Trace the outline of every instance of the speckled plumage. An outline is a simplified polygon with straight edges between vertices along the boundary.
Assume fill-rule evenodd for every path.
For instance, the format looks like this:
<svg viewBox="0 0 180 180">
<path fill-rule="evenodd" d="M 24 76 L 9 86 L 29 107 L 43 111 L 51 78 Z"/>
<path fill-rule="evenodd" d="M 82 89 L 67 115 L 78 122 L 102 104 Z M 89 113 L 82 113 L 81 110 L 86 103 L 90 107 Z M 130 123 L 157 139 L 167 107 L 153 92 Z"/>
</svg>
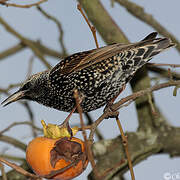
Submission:
<svg viewBox="0 0 180 180">
<path fill-rule="evenodd" d="M 92 50 L 78 53 L 72 55 L 59 62 L 52 70 L 39 73 L 32 76 L 23 84 L 19 91 L 25 91 L 24 96 L 18 99 L 28 99 L 62 111 L 70 112 L 75 105 L 75 103 L 73 96 L 74 89 L 77 89 L 84 97 L 83 101 L 81 105 L 84 112 L 88 112 L 100 108 L 112 99 L 119 94 L 124 85 L 131 79 L 137 70 L 150 60 L 153 56 L 174 45 L 168 38 L 155 38 L 158 33 L 152 33 L 138 43 L 126 44 L 115 44 Z M 3 102 L 8 104 L 8 99 Z"/>
</svg>

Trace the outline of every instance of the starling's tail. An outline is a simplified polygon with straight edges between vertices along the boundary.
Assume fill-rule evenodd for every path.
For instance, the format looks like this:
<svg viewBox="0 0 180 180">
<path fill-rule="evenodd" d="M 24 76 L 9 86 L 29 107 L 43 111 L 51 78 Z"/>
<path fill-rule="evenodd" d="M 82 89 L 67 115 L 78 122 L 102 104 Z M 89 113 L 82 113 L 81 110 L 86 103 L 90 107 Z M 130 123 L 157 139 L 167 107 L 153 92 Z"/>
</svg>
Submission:
<svg viewBox="0 0 180 180">
<path fill-rule="evenodd" d="M 146 57 L 150 58 L 169 48 L 175 45 L 174 42 L 173 44 L 169 38 L 158 38 L 154 40 L 152 44 L 152 51 L 149 51 L 149 54 L 147 51 L 145 57 L 148 56 Z M 151 47 L 150 45 L 149 47 Z"/>
<path fill-rule="evenodd" d="M 134 43 L 134 48 L 131 49 L 135 51 L 134 56 L 132 59 L 134 60 L 134 65 L 138 67 L 142 66 L 150 60 L 154 56 L 171 47 L 176 45 L 168 38 L 156 38 L 155 39 L 156 35 L 155 33 L 147 36 L 146 38 L 139 42 L 135 44 Z"/>
<path fill-rule="evenodd" d="M 153 32 L 151 33 L 145 37 L 142 41 L 150 40 L 155 39 L 158 34 L 157 32 Z"/>
<path fill-rule="evenodd" d="M 137 43 L 132 44 L 128 47 L 125 47 L 124 50 L 124 57 L 121 59 L 124 59 L 124 66 L 122 66 L 122 68 L 124 72 L 123 77 L 125 77 L 126 84 L 130 79 L 131 79 L 136 71 L 150 60 L 152 59 L 152 57 L 173 46 L 175 46 L 175 44 L 171 42 L 172 41 L 168 38 L 156 38 L 157 33 L 155 32 L 150 34 L 141 41 Z"/>
</svg>

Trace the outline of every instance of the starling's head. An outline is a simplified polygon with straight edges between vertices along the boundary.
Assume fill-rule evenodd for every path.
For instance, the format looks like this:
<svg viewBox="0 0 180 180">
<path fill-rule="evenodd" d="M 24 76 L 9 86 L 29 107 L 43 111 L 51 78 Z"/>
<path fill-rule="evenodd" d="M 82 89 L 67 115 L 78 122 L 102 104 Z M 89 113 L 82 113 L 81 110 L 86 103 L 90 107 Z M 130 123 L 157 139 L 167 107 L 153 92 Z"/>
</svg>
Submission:
<svg viewBox="0 0 180 180">
<path fill-rule="evenodd" d="M 22 85 L 19 90 L 14 93 L 11 95 L 5 100 L 1 103 L 1 104 L 5 106 L 13 102 L 17 101 L 21 99 L 31 100 L 35 100 L 42 96 L 46 93 L 46 91 L 48 84 L 48 71 L 44 71 L 33 75 L 26 80 Z"/>
</svg>

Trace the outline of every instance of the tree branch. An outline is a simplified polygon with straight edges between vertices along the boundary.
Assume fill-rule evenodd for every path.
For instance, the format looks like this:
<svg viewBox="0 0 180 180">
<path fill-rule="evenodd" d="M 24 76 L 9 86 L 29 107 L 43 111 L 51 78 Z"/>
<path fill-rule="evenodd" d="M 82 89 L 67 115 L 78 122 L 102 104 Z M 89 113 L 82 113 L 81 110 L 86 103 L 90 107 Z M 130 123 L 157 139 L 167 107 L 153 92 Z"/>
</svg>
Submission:
<svg viewBox="0 0 180 180">
<path fill-rule="evenodd" d="M 152 66 L 147 65 L 148 70 L 152 71 L 153 72 L 161 75 L 162 77 L 170 79 L 169 78 L 169 74 L 168 70 L 167 70 L 163 68 Z M 180 74 L 175 72 L 171 71 L 171 73 L 173 80 L 180 80 Z"/>
<path fill-rule="evenodd" d="M 67 56 L 67 51 L 64 44 L 64 39 L 63 38 L 64 32 L 62 28 L 61 24 L 58 20 L 58 18 L 57 20 L 54 16 L 50 15 L 44 10 L 39 6 L 37 8 L 39 11 L 40 12 L 47 18 L 51 20 L 57 25 L 59 32 L 59 42 L 61 46 L 62 50 L 62 52 L 63 56 Z"/>
<path fill-rule="evenodd" d="M 176 48 L 180 53 L 180 44 L 179 40 L 164 27 L 150 14 L 146 13 L 144 10 L 144 8 L 136 4 L 135 3 L 128 0 L 112 0 L 114 1 L 125 7 L 127 10 L 129 12 L 134 16 L 141 20 L 152 27 L 162 35 L 166 37 L 169 37 L 175 44 L 176 42 Z"/>
<path fill-rule="evenodd" d="M 92 1 L 84 0 L 78 0 L 81 5 L 86 13 L 89 19 L 93 24 L 96 28 L 106 43 L 109 44 L 121 42 L 124 43 L 128 43 L 128 39 L 127 38 L 120 28 L 117 25 L 108 13 L 103 6 L 100 1 L 96 0 L 90 0 Z"/>
<path fill-rule="evenodd" d="M 12 145 L 16 147 L 17 148 L 21 149 L 22 151 L 26 151 L 26 145 L 18 140 L 14 138 L 8 136 L 2 135 L 0 135 L 0 141 L 11 144 Z"/>
<path fill-rule="evenodd" d="M 40 0 L 35 3 L 24 5 L 17 4 L 13 3 L 8 3 L 7 1 L 9 0 L 0 0 L 0 4 L 3 5 L 8 6 L 6 7 L 10 7 L 11 5 L 11 7 L 26 8 L 30 8 L 34 6 L 37 6 L 47 1 L 48 0 Z"/>
<path fill-rule="evenodd" d="M 173 156 L 180 156 L 180 128 L 176 128 L 166 124 L 166 125 L 161 124 L 156 130 L 155 132 L 147 134 L 144 131 L 132 132 L 127 133 L 129 145 L 129 149 L 131 156 L 132 161 L 134 165 L 144 160 L 148 157 L 154 154 L 168 154 L 172 157 Z M 122 175 L 128 170 L 127 161 L 125 161 L 121 165 L 114 168 L 114 165 L 121 161 L 124 157 L 124 153 L 122 145 L 122 141 L 120 137 L 118 137 L 112 140 L 106 140 L 100 141 L 94 144 L 93 147 L 94 156 L 96 157 L 97 161 L 96 167 L 100 174 L 104 172 L 107 169 L 112 168 L 112 171 L 108 173 L 104 180 L 110 179 L 111 178 L 115 175 L 120 174 L 118 175 Z M 90 180 L 91 180 L 95 179 L 94 178 L 92 173 L 89 177 Z M 105 149 L 102 152 L 101 149 Z"/>
<path fill-rule="evenodd" d="M 29 39 L 28 40 L 29 42 L 30 40 L 32 44 L 40 51 L 41 51 L 42 54 L 54 57 L 55 58 L 64 58 L 64 54 L 58 52 L 43 45 L 38 41 L 33 41 Z M 10 49 L 4 50 L 4 51 L 0 53 L 0 60 L 6 59 L 5 58 L 15 54 L 24 49 L 27 48 L 27 45 L 26 45 L 22 43 L 19 43 L 15 45 L 14 46 L 9 48 Z"/>
<path fill-rule="evenodd" d="M 34 53 L 42 62 L 49 70 L 51 67 L 51 66 L 46 60 L 43 55 L 39 50 L 39 49 L 36 48 L 33 43 L 26 38 L 24 37 L 13 29 L 10 25 L 5 22 L 1 16 L 0 19 L 0 24 L 2 24 L 7 31 L 17 37 L 20 41 L 28 46 Z"/>
</svg>

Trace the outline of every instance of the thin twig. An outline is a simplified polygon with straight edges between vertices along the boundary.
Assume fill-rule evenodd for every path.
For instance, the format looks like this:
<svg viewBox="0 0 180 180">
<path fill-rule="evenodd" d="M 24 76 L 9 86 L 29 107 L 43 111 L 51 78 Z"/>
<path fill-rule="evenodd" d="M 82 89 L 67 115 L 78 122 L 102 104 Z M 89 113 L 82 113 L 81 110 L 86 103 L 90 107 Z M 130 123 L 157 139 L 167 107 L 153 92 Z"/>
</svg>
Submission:
<svg viewBox="0 0 180 180">
<path fill-rule="evenodd" d="M 57 25 L 59 32 L 59 42 L 61 46 L 62 50 L 63 56 L 67 56 L 67 51 L 64 44 L 64 38 L 63 40 L 64 34 L 64 30 L 63 32 L 62 26 L 58 19 L 53 16 L 49 14 L 39 6 L 37 6 L 37 8 L 39 11 L 40 12 L 47 18 L 51 20 Z"/>
<path fill-rule="evenodd" d="M 82 109 L 80 105 L 80 101 L 82 101 L 78 98 L 80 98 L 78 94 L 78 92 L 76 89 L 74 92 L 74 97 L 76 101 L 76 105 L 80 118 L 80 123 L 82 131 L 82 134 L 84 138 L 86 144 L 87 142 L 87 136 L 84 126 L 85 128 L 85 126 L 82 115 Z"/>
<path fill-rule="evenodd" d="M 0 135 L 0 141 L 11 144 L 11 145 L 15 146 L 15 147 L 20 149 L 25 152 L 26 150 L 26 146 L 27 148 L 26 144 L 25 144 L 18 140 L 14 138 L 8 136 L 2 135 Z"/>
<path fill-rule="evenodd" d="M 4 169 L 4 165 L 1 163 L 0 162 L 0 167 L 2 178 L 2 180 L 7 180 L 7 178 L 6 173 Z"/>
<path fill-rule="evenodd" d="M 153 72 L 161 75 L 162 77 L 170 79 L 169 78 L 167 69 L 162 68 L 154 66 L 147 66 L 148 70 L 152 71 Z M 171 72 L 173 77 L 173 80 L 180 80 L 180 74 L 176 72 Z"/>
<path fill-rule="evenodd" d="M 107 117 L 109 113 L 107 112 L 109 111 L 105 111 L 91 126 L 91 130 L 89 136 L 88 140 L 89 139 L 91 141 L 93 141 L 94 137 L 94 134 L 98 125 Z"/>
<path fill-rule="evenodd" d="M 103 140 L 104 138 L 102 134 L 98 128 L 97 127 L 95 133 L 97 137 L 99 140 Z M 87 123 L 89 126 L 90 128 L 90 126 L 93 122 L 93 121 L 89 113 L 85 112 L 87 113 L 84 113 L 88 121 L 88 123 Z M 86 129 L 88 129 L 88 126 L 85 126 Z"/>
<path fill-rule="evenodd" d="M 180 64 L 173 64 L 159 63 L 149 63 L 146 65 L 151 66 L 169 66 L 173 68 L 175 68 L 180 67 Z"/>
<path fill-rule="evenodd" d="M 99 48 L 98 41 L 97 40 L 96 31 L 95 27 L 91 25 L 88 19 L 84 13 L 80 4 L 79 5 L 78 3 L 77 8 L 80 12 L 84 18 L 90 29 L 93 35 L 95 42 L 97 48 Z"/>
<path fill-rule="evenodd" d="M 35 46 L 34 45 L 32 42 L 33 41 L 30 41 L 26 38 L 13 29 L 9 24 L 4 21 L 2 17 L 0 17 L 0 24 L 2 24 L 7 31 L 15 36 L 21 41 L 22 41 L 22 43 L 26 44 L 34 53 L 42 62 L 49 70 L 51 67 L 51 66 L 44 57 L 44 56 L 39 49 Z"/>
<path fill-rule="evenodd" d="M 173 81 L 173 77 L 171 71 L 171 70 L 172 69 L 168 68 L 168 72 L 169 80 L 172 81 Z"/>
<path fill-rule="evenodd" d="M 152 96 L 149 92 L 147 95 L 148 95 L 148 101 L 150 105 L 151 109 L 153 115 L 157 116 L 158 114 L 155 110 L 154 104 L 153 103 Z"/>
<path fill-rule="evenodd" d="M 0 154 L 0 157 L 6 159 L 13 161 L 23 162 L 26 160 L 24 158 L 10 155 L 4 154 Z"/>
<path fill-rule="evenodd" d="M 86 130 L 91 130 L 91 125 L 88 125 L 83 127 L 85 131 Z M 79 126 L 78 131 L 83 131 L 81 127 L 80 128 Z"/>
<path fill-rule="evenodd" d="M 21 43 L 19 43 L 1 52 L 0 53 L 0 60 L 5 59 L 5 58 L 14 54 L 24 49 L 26 46 Z"/>
<path fill-rule="evenodd" d="M 26 121 L 22 122 L 14 122 L 1 131 L 0 130 L 0 135 L 1 135 L 6 132 L 10 130 L 12 128 L 16 126 L 23 125 L 28 125 L 37 130 L 42 132 L 42 129 L 35 126 L 32 122 Z"/>
<path fill-rule="evenodd" d="M 37 133 L 33 127 L 34 125 L 35 127 L 34 122 L 34 116 L 33 111 L 32 111 L 30 106 L 28 102 L 24 102 L 23 104 L 25 107 L 28 113 L 30 120 L 30 121 L 32 124 L 31 128 L 32 134 L 34 138 L 37 137 Z M 26 77 L 26 79 L 28 79 L 32 73 L 32 69 L 34 58 L 34 56 L 31 56 L 29 62 L 28 69 Z"/>
<path fill-rule="evenodd" d="M 146 13 L 144 10 L 144 8 L 137 4 L 128 0 L 112 0 L 114 1 L 125 7 L 127 10 L 129 12 L 134 16 L 141 20 L 152 27 L 162 35 L 166 37 L 168 37 L 176 44 L 176 48 L 180 53 L 180 44 L 179 40 L 164 27 L 150 14 Z"/>
<path fill-rule="evenodd" d="M 35 179 L 39 179 L 39 177 L 34 174 L 30 173 L 26 171 L 25 170 L 14 163 L 12 163 L 0 157 L 0 162 L 1 162 L 16 170 L 18 172 L 24 175 L 25 176 L 30 177 Z"/>
<path fill-rule="evenodd" d="M 30 77 L 32 73 L 33 64 L 34 60 L 34 55 L 32 55 L 29 60 L 28 69 L 26 77 L 26 79 Z"/>
<path fill-rule="evenodd" d="M 11 7 L 26 8 L 30 8 L 34 6 L 37 6 L 49 0 L 41 0 L 35 3 L 24 5 L 16 4 L 12 3 L 8 3 L 7 0 L 0 0 L 0 4 L 3 5 L 8 6 L 6 7 L 10 7 L 11 5 Z"/>
<path fill-rule="evenodd" d="M 68 122 L 69 124 L 69 121 L 73 113 L 75 112 L 76 108 L 75 106 L 71 111 L 63 122 L 63 123 L 58 126 L 61 126 L 65 124 L 66 126 Z"/>
<path fill-rule="evenodd" d="M 90 162 L 96 178 L 99 179 L 98 173 L 96 167 L 96 166 L 93 155 L 91 149 L 92 142 L 87 139 L 87 135 L 84 127 L 85 127 L 83 119 L 82 112 L 83 112 L 81 107 L 80 105 L 80 101 L 81 101 L 77 90 L 75 90 L 74 93 L 74 95 L 76 102 L 77 109 L 80 117 L 80 121 L 82 132 L 83 137 L 85 142 L 85 146 L 88 159 Z"/>
<path fill-rule="evenodd" d="M 58 52 L 54 50 L 49 48 L 50 47 L 47 47 L 39 42 L 40 41 L 35 41 L 28 39 L 28 41 L 30 41 L 42 54 L 50 56 L 56 58 L 64 58 L 64 54 Z M 10 56 L 28 47 L 26 44 L 21 43 L 17 43 L 17 44 L 1 52 L 0 53 L 0 60 L 4 60 L 5 58 Z"/>
<path fill-rule="evenodd" d="M 36 133 L 37 128 L 33 128 L 36 127 L 35 124 L 34 118 L 34 114 L 28 102 L 21 102 L 22 104 L 22 106 L 23 104 L 26 109 L 28 113 L 31 126 L 32 133 L 33 137 L 37 137 L 37 131 Z"/>
<path fill-rule="evenodd" d="M 157 90 L 164 88 L 173 86 L 177 86 L 180 85 L 180 80 L 177 81 L 171 81 L 164 83 L 156 85 L 152 87 L 148 88 L 144 90 L 141 90 L 130 95 L 124 98 L 123 98 L 119 101 L 111 106 L 111 109 L 115 112 L 126 105 L 123 104 L 128 103 L 128 105 L 135 100 L 135 99 L 140 97 Z M 89 138 L 90 139 L 92 140 L 96 129 L 97 127 L 105 118 L 110 116 L 113 112 L 111 111 L 106 111 L 91 125 L 91 129 L 90 133 Z"/>
<path fill-rule="evenodd" d="M 121 99 L 121 100 L 114 104 L 113 104 L 111 108 L 115 111 L 118 110 L 121 105 L 129 101 L 130 100 L 134 100 L 139 97 L 143 96 L 154 91 L 168 87 L 180 85 L 180 80 L 176 81 L 171 81 L 164 83 L 159 84 L 152 87 L 148 88 L 144 90 L 141 90 L 130 95 L 126 97 Z"/>
<path fill-rule="evenodd" d="M 123 144 L 127 158 L 130 171 L 131 177 L 132 180 L 135 180 L 135 175 L 134 174 L 133 167 L 131 159 L 128 148 L 128 143 L 127 136 L 125 136 L 123 131 L 122 126 L 118 117 L 117 115 L 116 120 L 117 124 L 119 128 L 121 135 Z"/>
<path fill-rule="evenodd" d="M 9 95 L 8 91 L 14 88 L 16 88 L 20 86 L 21 86 L 22 83 L 17 83 L 13 84 L 9 84 L 7 88 L 0 88 L 0 92 L 5 93 L 7 95 Z"/>
</svg>

